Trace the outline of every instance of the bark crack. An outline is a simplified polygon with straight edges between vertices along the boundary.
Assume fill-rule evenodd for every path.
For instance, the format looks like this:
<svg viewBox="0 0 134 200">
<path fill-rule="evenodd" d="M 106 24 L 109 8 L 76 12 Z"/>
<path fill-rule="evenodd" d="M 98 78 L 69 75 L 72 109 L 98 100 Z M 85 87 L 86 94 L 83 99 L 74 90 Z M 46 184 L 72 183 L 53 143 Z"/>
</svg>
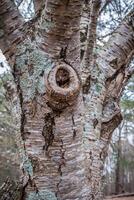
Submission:
<svg viewBox="0 0 134 200">
<path fill-rule="evenodd" d="M 72 115 L 72 127 L 73 135 L 73 139 L 75 139 L 76 135 L 76 127 L 74 119 L 74 115 Z"/>
<path fill-rule="evenodd" d="M 59 187 L 62 181 L 62 177 L 61 179 L 63 173 L 62 172 L 62 166 L 65 166 L 65 156 L 64 158 L 66 150 L 65 151 L 63 141 L 61 138 L 61 150 L 60 148 L 61 154 L 61 160 L 60 161 L 58 170 L 60 174 L 60 179 L 58 183 L 57 184 L 57 189 L 58 191 L 56 193 L 56 197 L 58 197 L 58 194 L 60 191 Z"/>
<path fill-rule="evenodd" d="M 53 113 L 47 113 L 46 115 L 45 113 L 44 120 L 44 128 L 43 126 L 42 134 L 45 140 L 45 145 L 43 146 L 43 150 L 48 151 L 49 146 L 51 146 L 53 142 L 54 138 L 54 131 L 55 133 L 54 129 L 55 123 Z"/>
</svg>

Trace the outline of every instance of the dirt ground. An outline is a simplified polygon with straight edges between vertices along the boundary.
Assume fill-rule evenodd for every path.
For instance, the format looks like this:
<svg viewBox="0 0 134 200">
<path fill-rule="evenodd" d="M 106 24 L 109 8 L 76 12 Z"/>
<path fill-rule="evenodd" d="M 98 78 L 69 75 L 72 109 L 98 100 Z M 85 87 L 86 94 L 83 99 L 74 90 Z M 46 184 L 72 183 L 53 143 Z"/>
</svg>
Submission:
<svg viewBox="0 0 134 200">
<path fill-rule="evenodd" d="M 115 198 L 111 198 L 109 197 L 104 200 L 134 200 L 134 196 L 132 197 L 125 197 Z"/>
</svg>

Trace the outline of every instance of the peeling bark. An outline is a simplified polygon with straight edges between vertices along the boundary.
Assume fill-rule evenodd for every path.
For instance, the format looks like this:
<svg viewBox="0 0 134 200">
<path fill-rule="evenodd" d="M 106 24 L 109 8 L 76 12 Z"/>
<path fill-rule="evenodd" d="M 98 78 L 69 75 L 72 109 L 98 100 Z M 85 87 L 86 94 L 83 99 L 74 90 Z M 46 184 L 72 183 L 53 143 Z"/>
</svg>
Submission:
<svg viewBox="0 0 134 200">
<path fill-rule="evenodd" d="M 88 28 L 87 37 L 87 41 L 86 45 L 85 50 L 83 61 L 82 75 L 83 77 L 82 76 L 83 82 L 83 84 L 86 88 L 85 84 L 86 80 L 90 75 L 90 70 L 89 66 L 91 66 L 94 58 L 93 51 L 96 40 L 96 34 L 97 22 L 99 14 L 99 12 L 101 5 L 101 0 L 91 0 L 90 3 L 90 14 Z"/>
<path fill-rule="evenodd" d="M 102 178 L 102 173 L 104 160 L 105 160 L 109 142 L 113 131 L 120 123 L 122 119 L 119 103 L 120 98 L 124 87 L 125 80 L 127 76 L 127 70 L 126 65 L 132 54 L 134 45 L 133 42 L 133 28 L 130 24 L 133 20 L 133 11 L 126 18 L 117 30 L 115 34 L 100 53 L 100 54 L 94 63 L 88 67 L 90 67 L 90 80 L 89 78 L 90 85 L 89 92 L 83 94 L 84 104 L 85 108 L 84 119 L 84 127 L 83 138 L 85 154 L 86 156 L 87 176 L 89 180 L 89 187 L 91 191 L 90 194 L 93 194 L 93 198 L 92 196 L 91 199 L 100 199 L 101 193 L 101 189 L 102 185 L 100 185 Z M 124 45 L 125 47 L 125 58 L 123 52 Z M 111 66 L 111 61 L 113 65 Z M 115 62 L 118 60 L 119 62 Z"/>
<path fill-rule="evenodd" d="M 16 95 L 13 100 L 16 116 L 15 121 L 17 129 L 17 140 L 21 159 L 23 194 L 21 200 L 35 200 L 40 198 L 44 199 L 75 200 L 98 200 L 102 199 L 102 173 L 109 141 L 113 131 L 117 127 L 121 121 L 122 117 L 120 112 L 119 103 L 122 91 L 130 75 L 127 72 L 126 64 L 130 58 L 134 49 L 133 32 L 133 13 L 129 14 L 120 26 L 107 44 L 102 50 L 100 55 L 91 63 L 93 56 L 93 49 L 95 41 L 95 37 L 97 18 L 99 11 L 100 1 L 92 1 L 92 5 L 91 20 L 87 36 L 88 40 L 86 56 L 87 62 L 84 67 L 88 70 L 86 77 L 85 88 L 81 87 L 82 82 L 80 58 L 80 19 L 82 7 L 82 1 L 78 0 L 65 1 L 59 0 L 48 0 L 37 15 L 38 21 L 25 24 L 26 30 L 24 35 L 20 27 L 22 23 L 21 19 L 15 13 L 15 22 L 12 17 L 9 21 L 9 27 L 15 23 L 16 30 L 13 30 L 6 41 L 15 48 L 10 51 L 10 47 L 8 51 L 10 54 L 10 65 L 12 65 L 14 80 L 17 86 Z M 2 27 L 4 31 L 8 32 L 7 20 L 3 18 L 5 21 Z M 0 42 L 1 48 L 6 55 L 7 47 Z M 1 6 L 7 7 L 7 1 L 2 1 Z M 8 7 L 8 12 L 13 12 L 14 8 Z M 1 36 L 0 41 L 2 41 L 7 36 Z M 93 11 L 97 11 L 97 15 L 94 15 Z M 15 57 L 12 63 L 12 55 Z M 5 14 L 0 10 L 5 17 L 7 13 Z"/>
<path fill-rule="evenodd" d="M 22 111 L 21 118 L 21 133 L 23 141 L 22 142 L 24 146 L 22 146 L 25 156 L 23 159 L 23 184 L 25 188 L 24 199 L 36 198 L 40 195 L 43 199 L 47 196 L 53 196 L 54 199 L 78 199 L 88 198 L 88 190 L 85 194 L 86 186 L 86 179 L 84 175 L 84 156 L 82 152 L 82 108 L 82 99 L 80 89 L 79 71 L 80 67 L 79 50 L 78 44 L 79 38 L 79 25 L 81 5 L 79 1 L 72 1 L 65 4 L 61 1 L 53 2 L 48 0 L 43 14 L 42 13 L 40 26 L 36 40 L 37 41 L 38 37 L 41 38 L 37 48 L 35 41 L 31 40 L 27 37 L 21 45 L 18 45 L 16 52 L 16 58 L 14 68 L 14 76 L 18 85 L 18 89 L 21 99 L 21 107 Z M 63 71 L 68 73 L 69 78 L 65 77 L 63 78 Z M 52 17 L 54 21 L 50 22 L 50 26 L 47 27 L 48 21 Z M 32 81 L 36 81 L 36 84 L 32 85 Z M 65 53 L 64 48 L 67 48 Z M 51 7 L 51 14 L 49 11 Z M 63 27 L 63 23 L 66 25 Z M 28 90 L 26 90 L 26 84 Z"/>
<path fill-rule="evenodd" d="M 17 44 L 15 43 L 19 42 L 22 36 L 21 30 L 20 30 L 24 24 L 23 20 L 17 9 L 17 8 L 13 2 L 14 1 L 6 0 L 1 0 L 0 3 L 0 47 L 4 54 L 6 54 L 6 56 L 13 54 L 14 48 L 14 43 Z"/>
</svg>

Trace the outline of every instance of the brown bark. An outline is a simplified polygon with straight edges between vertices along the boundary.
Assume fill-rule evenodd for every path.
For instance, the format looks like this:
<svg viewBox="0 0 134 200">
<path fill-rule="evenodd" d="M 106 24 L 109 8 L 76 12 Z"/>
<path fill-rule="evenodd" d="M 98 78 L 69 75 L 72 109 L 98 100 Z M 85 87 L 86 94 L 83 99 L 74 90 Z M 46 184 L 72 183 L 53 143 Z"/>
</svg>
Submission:
<svg viewBox="0 0 134 200">
<path fill-rule="evenodd" d="M 87 10 L 88 14 L 87 19 L 87 34 L 85 36 L 85 40 L 86 42 L 84 50 L 84 56 L 82 60 L 82 73 L 83 91 L 84 93 L 88 93 L 88 92 L 90 85 L 89 78 L 90 80 L 90 73 L 91 75 L 90 69 L 93 64 L 94 57 L 93 52 L 95 46 L 96 38 L 96 34 L 97 22 L 99 14 L 99 12 L 101 5 L 101 0 L 90 0 L 92 1 L 88 1 L 87 6 L 88 9 Z"/>
<path fill-rule="evenodd" d="M 87 42 L 84 56 L 83 61 L 84 59 L 83 63 L 84 62 L 83 66 L 84 70 L 83 68 L 83 73 L 89 73 L 90 69 L 89 71 L 89 66 L 90 66 L 93 59 L 93 52 L 94 46 L 96 39 L 96 34 L 97 22 L 99 14 L 99 12 L 101 5 L 101 0 L 97 1 L 95 0 L 91 0 L 90 3 L 90 12 L 88 28 L 87 38 Z"/>
<path fill-rule="evenodd" d="M 133 12 L 131 12 L 124 20 L 113 36 L 110 39 L 106 47 L 101 51 L 100 56 L 97 60 L 100 65 L 101 70 L 104 71 L 105 77 L 106 83 L 105 81 L 106 87 L 106 91 L 103 109 L 103 123 L 105 120 L 107 121 L 111 119 L 115 115 L 116 118 L 116 113 L 120 112 L 119 102 L 122 94 L 122 92 L 127 81 L 130 76 L 129 72 L 129 68 L 127 68 L 127 64 L 132 56 L 133 54 L 134 41 L 133 38 L 133 26 L 132 28 L 131 23 L 133 20 Z M 111 106 L 113 106 L 112 110 Z M 117 125 L 114 126 L 117 127 Z M 110 133 L 110 128 L 109 131 Z M 113 131 L 112 129 L 111 132 Z"/>
<path fill-rule="evenodd" d="M 81 8 L 81 2 L 79 1 L 69 1 L 65 0 L 67 1 L 48 1 L 46 2 L 46 6 L 44 12 L 42 12 L 40 27 L 40 34 L 43 39 L 41 43 L 41 47 L 45 52 L 49 54 L 56 59 L 60 59 L 65 60 L 74 66 L 74 68 L 78 68 L 80 67 L 79 60 L 79 53 L 80 55 L 79 48 L 80 48 L 79 33 L 80 16 Z M 49 10 L 51 7 L 51 11 Z"/>
<path fill-rule="evenodd" d="M 88 1 L 84 1 L 82 8 L 81 20 L 80 27 L 80 33 L 81 49 L 81 61 L 83 58 L 84 54 L 86 45 L 87 37 L 88 28 L 90 17 L 91 7 L 90 0 L 86 0 Z"/>
<path fill-rule="evenodd" d="M 34 0 L 33 3 L 34 1 L 34 5 L 35 13 L 38 13 L 41 9 L 42 11 L 43 6 L 44 8 L 45 2 L 46 1 L 40 0 Z"/>
<path fill-rule="evenodd" d="M 18 130 L 17 138 L 20 154 L 22 161 L 22 174 L 23 194 L 22 199 L 27 200 L 45 198 L 56 200 L 57 199 L 64 200 L 68 199 L 101 200 L 101 184 L 103 165 L 109 141 L 113 130 L 117 127 L 121 120 L 120 108 L 118 104 L 124 82 L 127 78 L 127 74 L 125 70 L 125 66 L 133 50 L 133 34 L 132 23 L 133 14 L 131 14 L 124 21 L 98 57 L 94 65 L 86 66 L 90 68 L 90 72 L 89 83 L 87 92 L 82 93 L 81 81 L 80 50 L 80 40 L 79 36 L 80 18 L 82 6 L 82 1 L 78 0 L 65 1 L 59 0 L 48 0 L 41 11 L 41 15 L 35 26 L 30 24 L 25 25 L 28 29 L 23 37 L 23 41 L 15 42 L 14 60 L 13 67 L 13 73 L 17 88 L 17 92 L 18 96 L 14 98 L 13 102 L 17 112 L 16 117 L 16 126 Z M 91 32 L 91 38 L 96 30 L 96 23 Z M 21 23 L 17 17 L 15 22 L 20 28 Z M 8 30 L 7 22 L 3 29 Z M 94 37 L 90 46 L 94 46 Z M 93 21 L 98 19 L 93 15 Z M 22 33 L 17 32 L 20 38 Z M 90 53 L 92 54 L 92 50 L 89 46 Z M 8 40 L 12 42 L 10 35 Z M 94 7 L 98 12 L 98 7 Z M 4 52 L 6 47 L 2 47 Z M 125 51 L 122 49 L 125 45 Z M 12 25 L 12 17 L 10 22 Z M 21 30 L 18 27 L 17 31 Z M 4 6 L 8 4 L 3 3 Z"/>
<path fill-rule="evenodd" d="M 124 85 L 125 77 L 127 77 L 127 68 L 125 71 L 126 64 L 128 60 L 132 54 L 134 45 L 133 44 L 133 29 L 129 22 L 133 20 L 133 13 L 131 13 L 123 22 L 117 30 L 115 34 L 100 53 L 94 64 L 91 69 L 90 80 L 90 86 L 89 93 L 83 95 L 84 97 L 85 110 L 84 117 L 84 131 L 83 136 L 85 145 L 84 146 L 86 158 L 87 176 L 92 183 L 91 190 L 95 199 L 100 199 L 101 181 L 101 170 L 103 170 L 103 163 L 105 159 L 107 152 L 109 142 L 113 131 L 120 123 L 122 119 L 121 113 L 119 105 L 119 100 L 121 96 Z M 113 58 L 121 61 L 120 64 L 115 63 L 114 69 L 112 70 L 110 65 L 111 58 Z M 125 59 L 122 50 L 124 45 L 127 59 Z M 115 72 L 111 74 L 111 71 Z M 109 62 L 106 61 L 110 60 Z"/>
<path fill-rule="evenodd" d="M 41 18 L 41 22 L 38 31 L 39 34 L 36 39 L 41 38 L 38 41 L 38 50 L 32 41 L 26 38 L 22 45 L 18 45 L 16 54 L 15 71 L 15 77 L 17 80 L 19 89 L 21 104 L 21 108 L 22 112 L 21 117 L 21 133 L 23 140 L 24 146 L 22 145 L 23 153 L 22 151 L 23 169 L 23 185 L 25 189 L 24 199 L 30 199 L 31 196 L 42 196 L 43 199 L 48 195 L 54 198 L 65 199 L 84 199 L 88 198 L 88 192 L 86 186 L 86 179 L 84 175 L 84 156 L 82 152 L 82 122 L 81 118 L 82 112 L 81 105 L 82 107 L 82 98 L 80 94 L 81 84 L 79 80 L 80 59 L 79 38 L 79 26 L 81 6 L 80 1 L 70 1 L 72 2 L 54 1 L 49 0 L 46 5 L 45 9 L 42 13 Z M 39 89 L 39 85 L 32 86 L 30 79 L 36 80 L 41 83 L 41 92 Z M 25 83 L 29 89 L 26 91 Z M 64 79 L 62 78 L 64 74 L 67 74 Z"/>
<path fill-rule="evenodd" d="M 15 44 L 19 42 L 22 36 L 22 32 L 21 30 L 24 23 L 22 18 L 17 9 L 17 8 L 13 2 L 14 1 L 8 0 L 1 0 L 0 3 L 0 47 L 4 54 L 6 54 L 8 57 L 8 54 L 13 54 L 14 52 L 14 42 Z"/>
</svg>

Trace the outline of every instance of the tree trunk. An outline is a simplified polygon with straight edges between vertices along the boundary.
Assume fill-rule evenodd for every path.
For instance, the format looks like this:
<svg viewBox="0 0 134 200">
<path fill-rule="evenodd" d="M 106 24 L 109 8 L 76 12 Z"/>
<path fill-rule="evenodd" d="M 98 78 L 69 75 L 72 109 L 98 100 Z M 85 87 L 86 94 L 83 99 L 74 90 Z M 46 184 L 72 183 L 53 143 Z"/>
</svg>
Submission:
<svg viewBox="0 0 134 200">
<path fill-rule="evenodd" d="M 115 193 L 118 194 L 122 193 L 122 188 L 123 186 L 121 182 L 121 177 L 119 177 L 124 175 L 122 174 L 121 173 L 121 168 L 120 164 L 121 166 L 120 160 L 121 162 L 122 155 L 120 154 L 122 154 L 121 150 L 122 152 L 121 146 L 122 148 L 121 144 L 122 146 L 121 141 L 121 129 L 122 131 L 121 126 L 119 129 L 118 127 L 119 133 L 118 139 L 117 146 L 118 144 L 117 149 L 117 160 L 116 167 L 116 171 L 115 176 L 116 174 L 115 187 Z"/>
<path fill-rule="evenodd" d="M 17 138 L 22 164 L 21 164 L 23 176 L 22 177 L 23 191 L 22 200 L 34 200 L 39 199 L 56 200 L 100 200 L 102 197 L 101 193 L 103 164 L 105 159 L 109 141 L 113 131 L 118 125 L 122 119 L 119 106 L 119 100 L 123 86 L 126 83 L 127 77 L 122 66 L 126 64 L 126 59 L 122 60 L 122 46 L 126 45 L 126 49 L 125 53 L 126 57 L 130 56 L 133 49 L 133 39 L 133 34 L 132 27 L 126 19 L 117 31 L 116 35 L 112 39 L 116 42 L 112 44 L 109 40 L 108 47 L 104 48 L 95 63 L 91 66 L 87 77 L 82 78 L 81 73 L 85 73 L 81 66 L 80 59 L 80 35 L 79 30 L 82 5 L 82 1 L 78 0 L 65 1 L 59 0 L 47 0 L 40 17 L 34 24 L 24 24 L 23 30 L 19 30 L 23 36 L 17 37 L 15 41 L 10 40 L 10 44 L 14 53 L 10 54 L 11 51 L 3 44 L 2 49 L 5 54 L 9 56 L 9 62 L 12 68 L 14 78 L 17 88 L 16 92 L 18 96 L 14 96 L 13 101 L 14 106 L 16 106 L 15 115 L 16 126 L 18 130 L 17 134 Z M 7 26 L 5 24 L 3 30 L 6 30 Z M 109 60 L 106 58 L 109 53 Z M 92 16 L 94 22 L 96 18 Z M 125 40 L 121 40 L 124 35 Z M 109 50 L 110 46 L 112 50 Z"/>
</svg>

